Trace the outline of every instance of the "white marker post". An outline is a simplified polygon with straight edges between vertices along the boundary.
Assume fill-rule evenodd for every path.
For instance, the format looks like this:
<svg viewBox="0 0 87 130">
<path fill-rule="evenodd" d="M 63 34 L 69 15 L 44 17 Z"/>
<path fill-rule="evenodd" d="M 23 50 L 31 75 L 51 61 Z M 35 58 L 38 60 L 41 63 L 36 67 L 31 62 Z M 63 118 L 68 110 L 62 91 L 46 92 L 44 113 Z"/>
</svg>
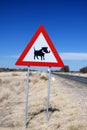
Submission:
<svg viewBox="0 0 87 130">
<path fill-rule="evenodd" d="M 24 125 L 26 129 L 27 127 L 27 121 L 28 109 L 28 98 L 29 86 L 29 75 L 30 67 L 28 67 L 27 77 L 26 86 L 26 107 L 25 114 L 25 118 Z"/>
<path fill-rule="evenodd" d="M 48 118 L 49 110 L 49 106 L 50 94 L 50 87 L 51 75 L 51 68 L 49 66 L 48 71 L 48 79 L 49 77 L 48 82 L 48 90 L 47 103 L 46 116 L 46 120 L 48 123 Z"/>
</svg>

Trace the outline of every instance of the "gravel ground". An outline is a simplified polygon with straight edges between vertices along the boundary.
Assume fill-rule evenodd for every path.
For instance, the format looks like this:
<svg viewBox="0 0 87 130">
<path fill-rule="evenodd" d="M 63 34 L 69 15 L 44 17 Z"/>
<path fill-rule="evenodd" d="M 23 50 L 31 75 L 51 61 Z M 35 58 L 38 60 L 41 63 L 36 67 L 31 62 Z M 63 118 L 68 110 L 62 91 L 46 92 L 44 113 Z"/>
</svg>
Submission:
<svg viewBox="0 0 87 130">
<path fill-rule="evenodd" d="M 87 84 L 85 84 L 74 81 L 66 79 L 56 76 L 55 77 L 57 78 L 61 81 L 62 85 L 61 84 L 63 91 L 64 89 L 64 93 L 65 92 L 73 98 L 74 102 L 76 102 L 76 103 L 83 111 L 84 112 L 86 112 L 86 113 L 84 113 L 84 116 L 87 116 L 87 90 Z"/>
<path fill-rule="evenodd" d="M 58 83 L 59 81 L 59 85 L 57 85 L 59 91 L 61 92 L 61 90 L 65 93 L 63 94 L 68 96 L 66 97 L 70 97 L 68 98 L 72 100 L 71 101 L 70 105 L 67 110 L 68 110 L 68 113 L 71 113 L 69 112 L 73 110 L 74 109 L 70 109 L 70 107 L 76 109 L 75 112 L 77 111 L 78 114 L 77 115 L 74 119 L 75 120 L 71 120 L 71 124 L 70 122 L 69 127 L 67 127 L 66 126 L 68 126 L 68 124 L 64 127 L 66 128 L 64 129 L 68 130 L 68 128 L 71 130 L 81 130 L 79 129 L 87 130 L 87 124 L 86 126 L 87 118 L 87 84 L 83 84 L 78 82 L 67 79 L 62 78 L 58 76 L 54 76 L 57 80 Z M 75 114 L 74 112 L 73 115 Z"/>
</svg>

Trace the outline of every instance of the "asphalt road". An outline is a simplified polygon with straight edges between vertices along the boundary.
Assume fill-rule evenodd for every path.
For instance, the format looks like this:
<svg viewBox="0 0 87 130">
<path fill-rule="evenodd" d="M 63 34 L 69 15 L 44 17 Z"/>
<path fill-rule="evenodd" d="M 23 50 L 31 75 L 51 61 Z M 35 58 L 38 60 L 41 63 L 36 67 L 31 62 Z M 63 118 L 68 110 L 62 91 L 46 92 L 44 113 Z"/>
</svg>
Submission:
<svg viewBox="0 0 87 130">
<path fill-rule="evenodd" d="M 57 75 L 64 78 L 76 81 L 86 84 L 87 84 L 87 78 L 86 77 L 76 76 L 65 74 L 56 73 L 52 73 L 52 74 Z"/>
</svg>

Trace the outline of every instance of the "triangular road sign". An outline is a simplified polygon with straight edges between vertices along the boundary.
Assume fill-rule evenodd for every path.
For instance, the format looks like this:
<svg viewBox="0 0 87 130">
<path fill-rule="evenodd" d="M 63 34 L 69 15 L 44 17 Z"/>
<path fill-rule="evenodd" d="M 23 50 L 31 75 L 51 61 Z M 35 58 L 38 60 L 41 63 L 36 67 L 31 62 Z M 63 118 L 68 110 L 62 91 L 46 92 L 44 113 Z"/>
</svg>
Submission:
<svg viewBox="0 0 87 130">
<path fill-rule="evenodd" d="M 33 37 L 24 50 L 18 59 L 16 63 L 16 65 L 25 66 L 42 66 L 57 67 L 64 67 L 64 65 L 61 58 L 60 57 L 52 42 L 43 26 L 44 25 L 41 25 L 34 35 Z"/>
</svg>

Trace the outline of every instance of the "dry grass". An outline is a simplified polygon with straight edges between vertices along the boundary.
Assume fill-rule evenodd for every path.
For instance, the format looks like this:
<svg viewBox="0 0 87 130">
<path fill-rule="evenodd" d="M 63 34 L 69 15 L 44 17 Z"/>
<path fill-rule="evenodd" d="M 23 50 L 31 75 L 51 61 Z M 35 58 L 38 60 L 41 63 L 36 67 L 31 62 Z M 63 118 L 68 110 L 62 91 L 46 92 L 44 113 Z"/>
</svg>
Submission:
<svg viewBox="0 0 87 130">
<path fill-rule="evenodd" d="M 14 72 L 13 71 L 12 76 L 19 76 L 19 74 Z"/>
<path fill-rule="evenodd" d="M 72 122 L 70 125 L 69 123 L 68 129 L 71 130 L 87 130 L 87 122 L 85 120 L 84 124 L 82 121 L 77 121 L 79 122 L 76 121 Z"/>
<path fill-rule="evenodd" d="M 2 102 L 7 99 L 9 98 L 7 97 L 9 97 L 11 92 L 9 88 L 5 88 L 7 89 L 2 89 L 0 93 L 0 102 Z"/>
<path fill-rule="evenodd" d="M 50 98 L 49 111 L 49 120 L 47 124 L 46 121 L 46 108 L 47 94 L 48 78 L 46 73 L 34 72 L 33 71 L 30 75 L 29 90 L 29 103 L 28 120 L 27 118 L 28 124 L 28 128 L 26 129 L 33 130 L 87 130 L 87 122 L 86 124 L 87 118 L 87 104 L 83 102 L 77 102 L 76 99 L 76 93 L 70 94 L 70 90 L 67 89 L 67 84 L 70 85 L 70 82 L 69 84 L 64 80 L 62 78 L 58 78 L 52 77 L 51 86 Z M 4 73 L 0 73 L 0 130 L 24 130 L 24 120 L 25 104 L 25 100 L 26 82 L 26 76 L 27 76 L 26 72 L 10 72 L 6 73 L 2 72 Z M 84 106 L 84 110 L 83 108 L 82 106 Z"/>
</svg>

